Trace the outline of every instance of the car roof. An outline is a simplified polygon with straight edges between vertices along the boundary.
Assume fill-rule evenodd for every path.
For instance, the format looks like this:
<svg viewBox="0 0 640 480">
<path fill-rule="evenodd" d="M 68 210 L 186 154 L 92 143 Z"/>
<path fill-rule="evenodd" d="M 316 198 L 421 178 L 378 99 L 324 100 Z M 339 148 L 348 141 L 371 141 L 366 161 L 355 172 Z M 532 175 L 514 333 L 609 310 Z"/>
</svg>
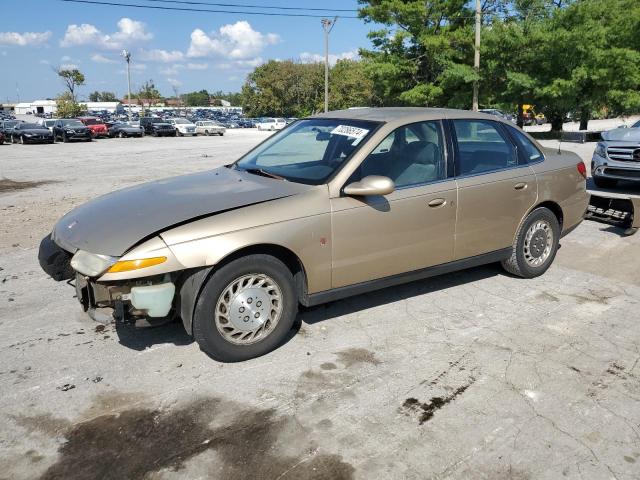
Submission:
<svg viewBox="0 0 640 480">
<path fill-rule="evenodd" d="M 422 121 L 431 120 L 465 118 L 472 118 L 485 119 L 493 121 L 501 121 L 500 119 L 488 114 L 464 110 L 441 108 L 417 107 L 368 107 L 366 108 L 357 108 L 345 110 L 332 111 L 315 115 L 314 118 L 327 118 L 361 120 L 366 120 L 398 124 L 398 125 Z"/>
</svg>

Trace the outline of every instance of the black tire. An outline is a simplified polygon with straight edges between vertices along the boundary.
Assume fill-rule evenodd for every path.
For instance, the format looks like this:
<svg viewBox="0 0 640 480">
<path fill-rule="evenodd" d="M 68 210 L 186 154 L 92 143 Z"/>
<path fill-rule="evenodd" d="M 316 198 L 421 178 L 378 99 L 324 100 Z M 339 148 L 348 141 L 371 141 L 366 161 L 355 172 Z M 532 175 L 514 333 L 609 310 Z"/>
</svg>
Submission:
<svg viewBox="0 0 640 480">
<path fill-rule="evenodd" d="M 221 133 L 218 135 L 223 136 L 224 136 L 224 133 Z"/>
<path fill-rule="evenodd" d="M 546 208 L 541 207 L 534 210 L 526 217 L 519 230 L 513 245 L 510 258 L 501 262 L 503 268 L 510 273 L 525 278 L 534 278 L 543 274 L 552 264 L 558 249 L 560 235 L 561 231 L 559 221 L 553 212 Z M 552 240 L 549 246 L 548 238 L 544 239 L 544 245 L 537 242 L 542 242 L 543 232 L 539 237 L 537 231 L 532 239 L 533 245 L 529 244 L 532 257 L 536 256 L 543 245 L 551 247 L 547 257 L 540 265 L 533 266 L 527 261 L 525 253 L 527 249 L 525 245 L 527 233 L 531 227 L 539 221 L 545 223 L 549 226 L 552 233 Z"/>
<path fill-rule="evenodd" d="M 286 265 L 276 258 L 268 255 L 256 254 L 240 258 L 225 265 L 213 273 L 206 283 L 198 299 L 194 313 L 193 324 L 193 335 L 202 350 L 216 360 L 223 362 L 238 362 L 261 356 L 275 349 L 282 344 L 292 327 L 296 318 L 298 303 L 293 275 Z M 263 339 L 249 345 L 237 345 L 226 340 L 219 331 L 215 323 L 214 315 L 219 298 L 226 287 L 239 278 L 248 274 L 263 274 L 269 276 L 279 287 L 282 297 L 282 310 L 280 318 L 274 329 Z"/>
<path fill-rule="evenodd" d="M 62 139 L 63 143 L 68 143 L 69 141 L 68 137 L 67 137 L 66 133 L 63 133 L 63 135 Z"/>
<path fill-rule="evenodd" d="M 617 185 L 618 181 L 616 179 L 604 178 L 606 177 L 593 176 L 593 181 L 596 186 L 600 188 L 613 188 Z"/>
<path fill-rule="evenodd" d="M 183 137 L 183 134 L 182 133 L 178 131 L 177 133 L 176 131 L 177 135 L 177 136 L 182 137 Z"/>
<path fill-rule="evenodd" d="M 209 136 L 210 135 L 208 130 L 205 130 L 205 136 Z"/>
<path fill-rule="evenodd" d="M 119 131 L 121 132 L 118 132 L 118 137 L 122 139 L 123 138 L 125 138 L 125 133 L 123 131 Z"/>
</svg>

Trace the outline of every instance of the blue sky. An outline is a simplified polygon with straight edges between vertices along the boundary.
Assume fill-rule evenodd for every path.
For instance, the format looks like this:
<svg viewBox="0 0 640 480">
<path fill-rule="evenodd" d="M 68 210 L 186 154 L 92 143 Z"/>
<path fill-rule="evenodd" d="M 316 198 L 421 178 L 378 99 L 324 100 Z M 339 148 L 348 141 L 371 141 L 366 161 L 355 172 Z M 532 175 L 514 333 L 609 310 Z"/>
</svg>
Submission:
<svg viewBox="0 0 640 480">
<path fill-rule="evenodd" d="M 51 67 L 76 66 L 86 75 L 87 83 L 80 91 L 81 98 L 94 90 L 114 91 L 122 97 L 126 92 L 125 63 L 118 54 L 125 47 L 133 53 L 132 89 L 148 79 L 153 79 L 163 95 L 171 95 L 175 84 L 181 93 L 198 89 L 236 91 L 254 66 L 268 59 L 299 59 L 310 61 L 323 53 L 323 36 L 319 18 L 268 17 L 255 15 L 161 11 L 123 7 L 68 3 L 57 0 L 20 0 L 20 8 L 4 8 L 0 22 L 0 102 L 16 101 L 18 93 L 21 101 L 55 97 L 64 89 Z M 330 53 L 336 57 L 354 57 L 360 47 L 369 47 L 367 32 L 373 27 L 357 19 L 340 18 L 331 34 Z M 295 0 L 219 0 L 218 3 L 357 9 L 357 0 Z M 122 3 L 164 5 L 143 0 L 122 0 Z M 220 7 L 192 6 L 196 8 L 224 8 Z"/>
</svg>

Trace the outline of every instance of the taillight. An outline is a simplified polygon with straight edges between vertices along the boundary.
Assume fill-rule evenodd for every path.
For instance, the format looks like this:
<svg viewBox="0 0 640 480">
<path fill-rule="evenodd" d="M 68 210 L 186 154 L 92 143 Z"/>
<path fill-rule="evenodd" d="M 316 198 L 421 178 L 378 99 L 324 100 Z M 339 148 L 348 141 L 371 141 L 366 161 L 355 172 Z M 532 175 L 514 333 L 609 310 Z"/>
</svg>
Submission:
<svg viewBox="0 0 640 480">
<path fill-rule="evenodd" d="M 582 161 L 577 164 L 577 169 L 580 174 L 586 179 L 587 177 L 587 172 L 585 164 Z"/>
</svg>

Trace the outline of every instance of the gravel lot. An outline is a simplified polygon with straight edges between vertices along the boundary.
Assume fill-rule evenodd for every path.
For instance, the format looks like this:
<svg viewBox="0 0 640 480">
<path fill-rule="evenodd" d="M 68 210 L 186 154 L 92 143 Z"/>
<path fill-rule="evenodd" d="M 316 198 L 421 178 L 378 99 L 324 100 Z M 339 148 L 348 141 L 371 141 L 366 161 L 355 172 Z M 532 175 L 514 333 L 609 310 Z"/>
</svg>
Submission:
<svg viewBox="0 0 640 480">
<path fill-rule="evenodd" d="M 0 191 L 0 478 L 155 478 L 369 479 L 373 478 L 568 479 L 637 479 L 640 471 L 640 235 L 622 238 L 620 229 L 588 221 L 563 240 L 555 265 L 541 279 L 523 280 L 504 275 L 499 267 L 487 266 L 364 295 L 301 312 L 302 326 L 283 347 L 265 357 L 238 364 L 219 364 L 207 358 L 177 324 L 146 330 L 95 324 L 80 311 L 70 286 L 53 282 L 38 268 L 37 244 L 62 214 L 93 196 L 144 181 L 211 168 L 229 162 L 269 134 L 255 131 L 231 131 L 224 137 L 117 139 L 75 144 L 0 146 L 0 175 L 19 183 L 2 182 Z M 593 145 L 563 145 L 590 160 Z"/>
</svg>

